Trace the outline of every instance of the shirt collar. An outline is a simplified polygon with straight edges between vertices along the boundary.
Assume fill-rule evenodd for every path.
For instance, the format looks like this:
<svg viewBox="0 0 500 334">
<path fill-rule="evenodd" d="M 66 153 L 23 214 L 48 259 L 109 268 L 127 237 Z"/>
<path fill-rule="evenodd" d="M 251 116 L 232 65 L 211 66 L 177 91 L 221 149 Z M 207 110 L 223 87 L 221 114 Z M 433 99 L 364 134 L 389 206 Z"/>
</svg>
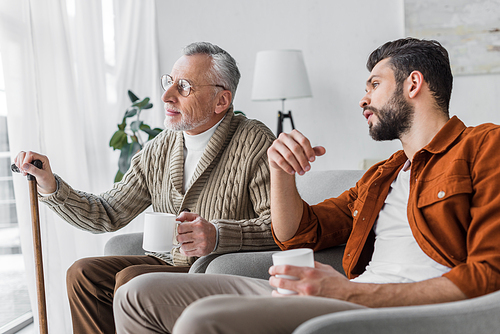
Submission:
<svg viewBox="0 0 500 334">
<path fill-rule="evenodd" d="M 466 128 L 465 124 L 456 116 L 453 116 L 440 130 L 434 137 L 429 144 L 422 149 L 434 154 L 444 152 L 463 132 Z"/>
<path fill-rule="evenodd" d="M 434 137 L 429 144 L 423 148 L 418 152 L 426 151 L 435 154 L 440 153 L 446 151 L 461 134 L 465 131 L 467 127 L 465 125 L 458 117 L 454 116 L 446 123 Z M 394 168 L 403 166 L 408 160 L 403 149 L 393 154 L 381 167 Z"/>
</svg>

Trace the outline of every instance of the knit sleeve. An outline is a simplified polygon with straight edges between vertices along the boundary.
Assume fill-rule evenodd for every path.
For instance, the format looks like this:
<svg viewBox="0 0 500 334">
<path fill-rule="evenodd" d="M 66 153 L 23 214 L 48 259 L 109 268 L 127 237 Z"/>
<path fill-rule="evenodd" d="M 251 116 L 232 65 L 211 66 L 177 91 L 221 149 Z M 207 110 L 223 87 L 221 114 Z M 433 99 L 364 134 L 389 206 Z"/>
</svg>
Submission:
<svg viewBox="0 0 500 334">
<path fill-rule="evenodd" d="M 240 130 L 240 135 L 236 136 L 232 139 L 244 143 L 238 150 L 242 150 L 246 153 L 241 153 L 241 157 L 247 155 L 247 159 L 236 159 L 239 168 L 250 171 L 245 177 L 239 176 L 246 180 L 247 190 L 253 211 L 253 215 L 246 219 L 231 220 L 229 219 L 217 219 L 210 221 L 218 226 L 219 234 L 219 243 L 217 248 L 213 253 L 224 253 L 240 251 L 257 251 L 278 249 L 271 232 L 270 193 L 270 175 L 269 166 L 267 158 L 267 150 L 275 139 L 274 134 L 265 125 L 258 121 L 254 120 L 248 120 L 245 124 L 244 130 Z M 244 200 L 240 198 L 240 204 Z"/>
<path fill-rule="evenodd" d="M 270 190 L 269 181 L 270 179 L 269 166 L 267 162 L 267 155 L 264 155 L 256 162 L 252 179 L 249 184 L 250 199 L 251 199 L 254 209 L 258 216 L 257 218 L 238 220 L 233 220 L 219 219 L 212 221 L 219 227 L 219 245 L 214 253 L 226 253 L 240 251 L 256 251 L 273 249 L 277 249 L 277 245 L 274 241 L 271 230 Z"/>
<path fill-rule="evenodd" d="M 151 204 L 151 199 L 144 178 L 142 155 L 143 150 L 133 157 L 131 167 L 120 182 L 114 184 L 112 189 L 100 195 L 96 195 L 76 190 L 75 190 L 60 177 L 55 175 L 58 185 L 58 190 L 54 194 L 44 197 L 39 195 L 39 201 L 47 205 L 58 215 L 63 219 L 75 227 L 95 233 L 115 231 L 125 226 L 134 218 Z"/>
<path fill-rule="evenodd" d="M 267 154 L 256 161 L 255 172 L 249 186 L 250 197 L 253 204 L 254 210 L 258 215 L 257 218 L 238 220 L 231 220 L 219 219 L 211 221 L 217 225 L 219 230 L 219 245 L 214 253 L 224 253 L 240 251 L 256 251 L 278 249 L 272 235 L 271 228 L 270 201 L 270 174 L 267 159 Z"/>
</svg>

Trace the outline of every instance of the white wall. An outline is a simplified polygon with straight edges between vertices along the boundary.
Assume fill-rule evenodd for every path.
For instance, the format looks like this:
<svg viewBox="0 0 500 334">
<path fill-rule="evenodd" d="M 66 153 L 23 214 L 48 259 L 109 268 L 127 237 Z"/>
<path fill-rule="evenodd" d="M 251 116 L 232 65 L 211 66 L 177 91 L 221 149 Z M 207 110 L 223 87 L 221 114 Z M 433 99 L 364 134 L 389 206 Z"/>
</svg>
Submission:
<svg viewBox="0 0 500 334">
<path fill-rule="evenodd" d="M 500 74 L 488 74 L 486 75 L 480 75 L 458 76 L 454 76 L 454 85 L 450 107 L 450 115 L 455 114 L 466 124 L 470 126 L 474 126 L 479 124 L 488 122 L 500 124 Z"/>
<path fill-rule="evenodd" d="M 314 97 L 287 101 L 285 107 L 293 112 L 295 126 L 310 138 L 314 145 L 324 145 L 328 154 L 314 163 L 314 169 L 357 169 L 362 159 L 379 159 L 387 157 L 401 147 L 399 142 L 375 142 L 368 136 L 368 128 L 358 103 L 364 93 L 364 84 L 369 74 L 365 67 L 366 60 L 370 52 L 387 41 L 404 37 L 404 9 L 403 0 L 385 0 L 373 1 L 363 0 L 343 1 L 321 0 L 260 0 L 246 1 L 224 0 L 190 0 L 188 5 L 184 2 L 157 0 L 160 53 L 160 68 L 163 73 L 169 73 L 184 46 L 194 41 L 209 41 L 225 49 L 237 60 L 242 76 L 235 100 L 235 109 L 244 111 L 248 117 L 261 120 L 275 132 L 277 111 L 281 108 L 281 101 L 251 101 L 251 91 L 255 56 L 258 51 L 272 49 L 299 49 L 303 51 Z M 500 76 L 486 75 L 456 78 L 451 113 L 459 115 L 466 123 L 472 125 L 487 121 L 500 122 L 499 112 L 493 107 L 499 105 Z M 285 119 L 285 132 L 290 130 L 289 122 Z"/>
</svg>

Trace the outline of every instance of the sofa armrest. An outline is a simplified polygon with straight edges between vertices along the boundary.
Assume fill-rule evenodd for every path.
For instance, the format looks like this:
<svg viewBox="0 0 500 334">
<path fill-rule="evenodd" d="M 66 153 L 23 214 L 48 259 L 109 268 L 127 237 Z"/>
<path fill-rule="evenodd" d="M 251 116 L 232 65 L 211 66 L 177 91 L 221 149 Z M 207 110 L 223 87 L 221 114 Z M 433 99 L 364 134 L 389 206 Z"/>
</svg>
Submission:
<svg viewBox="0 0 500 334">
<path fill-rule="evenodd" d="M 439 333 L 444 334 L 481 334 L 498 333 L 500 326 L 500 291 L 483 296 L 463 301 L 430 305 L 359 310 L 334 313 L 314 318 L 304 323 L 295 330 L 292 334 L 325 334 L 329 333 L 358 334 L 394 334 L 398 333 L 413 334 Z"/>
<path fill-rule="evenodd" d="M 231 253 L 220 255 L 215 258 L 210 258 L 211 262 L 207 264 L 205 272 L 213 274 L 226 274 L 244 276 L 265 279 L 269 278 L 268 270 L 272 263 L 272 254 L 279 251 L 265 251 L 261 252 L 249 252 Z M 342 265 L 342 259 L 344 246 L 339 246 L 319 251 L 314 254 L 316 261 L 331 265 L 340 272 L 345 275 Z M 199 261 L 204 258 L 200 258 L 195 263 Z"/>
<path fill-rule="evenodd" d="M 104 256 L 138 255 L 143 255 L 147 252 L 142 248 L 143 236 L 143 232 L 137 232 L 135 233 L 129 233 L 117 235 L 109 239 L 105 245 L 104 252 Z M 201 257 L 194 262 L 189 271 L 191 273 L 204 273 L 207 267 L 212 260 L 221 255 L 219 254 L 212 254 Z"/>
<path fill-rule="evenodd" d="M 220 254 L 208 254 L 210 255 L 203 256 L 197 259 L 191 266 L 189 270 L 189 273 L 205 273 L 208 266 L 213 260 L 222 255 Z"/>
<path fill-rule="evenodd" d="M 244 252 L 223 254 L 211 261 L 206 268 L 205 274 L 223 274 L 236 275 L 256 278 L 269 279 L 268 269 L 272 264 L 272 254 L 277 251 L 263 251 L 261 252 Z"/>
<path fill-rule="evenodd" d="M 117 235 L 109 239 L 105 245 L 104 251 L 104 255 L 108 256 L 125 255 L 144 255 L 146 251 L 142 248 L 143 234 L 142 232 L 138 232 L 134 233 L 129 233 Z"/>
</svg>

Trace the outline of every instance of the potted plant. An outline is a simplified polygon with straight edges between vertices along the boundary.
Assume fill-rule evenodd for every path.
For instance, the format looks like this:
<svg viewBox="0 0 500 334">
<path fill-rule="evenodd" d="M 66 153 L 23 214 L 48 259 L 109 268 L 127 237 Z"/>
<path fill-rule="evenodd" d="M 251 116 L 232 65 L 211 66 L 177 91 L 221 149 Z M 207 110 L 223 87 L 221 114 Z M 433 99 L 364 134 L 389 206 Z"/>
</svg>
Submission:
<svg viewBox="0 0 500 334">
<path fill-rule="evenodd" d="M 151 127 L 140 120 L 141 112 L 146 109 L 151 109 L 154 105 L 148 101 L 150 101 L 149 97 L 140 100 L 132 91 L 128 90 L 128 95 L 132 103 L 132 105 L 125 111 L 122 123 L 117 125 L 118 129 L 113 135 L 110 140 L 109 145 L 114 150 L 120 150 L 121 152 L 118 162 L 118 170 L 115 177 L 114 182 L 120 181 L 129 168 L 131 161 L 133 155 L 142 149 L 145 143 L 152 139 L 163 130 L 160 128 L 151 129 Z M 145 142 L 141 137 L 140 130 L 148 135 L 148 138 Z M 131 121 L 127 129 L 127 120 Z"/>
</svg>

